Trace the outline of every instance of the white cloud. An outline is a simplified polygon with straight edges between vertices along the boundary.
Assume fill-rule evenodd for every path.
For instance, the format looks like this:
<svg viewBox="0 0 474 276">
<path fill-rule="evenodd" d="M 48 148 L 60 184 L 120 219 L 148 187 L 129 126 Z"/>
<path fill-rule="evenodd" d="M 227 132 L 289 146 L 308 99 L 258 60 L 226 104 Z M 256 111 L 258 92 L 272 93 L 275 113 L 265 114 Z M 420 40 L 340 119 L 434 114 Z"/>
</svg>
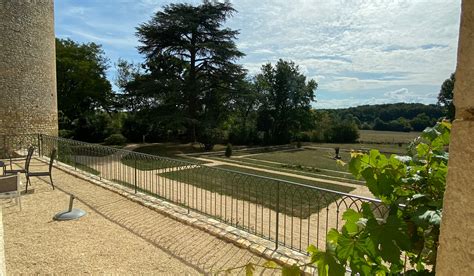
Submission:
<svg viewBox="0 0 474 276">
<path fill-rule="evenodd" d="M 264 63 L 275 62 L 280 58 L 293 60 L 309 78 L 318 80 L 320 91 L 348 93 L 348 101 L 358 102 L 395 100 L 398 94 L 385 94 L 403 87 L 409 87 L 409 94 L 423 95 L 414 98 L 404 97 L 410 100 L 428 101 L 422 96 L 436 91 L 418 90 L 417 86 L 438 86 L 455 70 L 460 8 L 460 0 L 413 1 L 409 0 L 346 1 L 286 0 L 231 0 L 238 12 L 227 22 L 227 26 L 241 31 L 236 45 L 247 55 L 241 61 L 251 74 L 256 74 Z M 134 33 L 137 25 L 150 19 L 153 13 L 175 0 L 143 0 L 89 1 L 62 0 L 56 2 L 57 35 L 101 43 L 113 62 L 118 56 L 137 60 L 137 39 Z M 373 98 L 351 99 L 350 95 L 377 88 L 381 92 Z M 201 0 L 184 1 L 197 5 Z M 337 99 L 334 103 L 344 105 L 343 100 Z"/>
</svg>

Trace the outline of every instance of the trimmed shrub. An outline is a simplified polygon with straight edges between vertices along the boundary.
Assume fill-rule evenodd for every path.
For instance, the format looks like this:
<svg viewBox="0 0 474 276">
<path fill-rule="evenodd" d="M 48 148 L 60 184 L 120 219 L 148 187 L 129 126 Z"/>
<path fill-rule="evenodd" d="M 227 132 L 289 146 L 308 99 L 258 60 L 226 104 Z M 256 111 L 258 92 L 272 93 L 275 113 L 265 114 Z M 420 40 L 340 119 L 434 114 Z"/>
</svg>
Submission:
<svg viewBox="0 0 474 276">
<path fill-rule="evenodd" d="M 225 151 L 225 156 L 229 158 L 232 156 L 232 146 L 229 142 L 229 145 L 228 143 Z"/>
<path fill-rule="evenodd" d="M 112 134 L 104 140 L 104 144 L 107 145 L 123 145 L 126 143 L 127 139 L 121 134 Z"/>
</svg>

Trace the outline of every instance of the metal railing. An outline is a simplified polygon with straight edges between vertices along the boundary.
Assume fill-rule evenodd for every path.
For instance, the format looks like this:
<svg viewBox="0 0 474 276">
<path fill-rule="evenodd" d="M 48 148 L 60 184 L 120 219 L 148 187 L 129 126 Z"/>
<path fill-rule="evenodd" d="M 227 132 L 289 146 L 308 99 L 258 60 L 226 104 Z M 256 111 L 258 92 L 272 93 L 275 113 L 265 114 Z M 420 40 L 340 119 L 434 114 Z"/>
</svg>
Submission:
<svg viewBox="0 0 474 276">
<path fill-rule="evenodd" d="M 338 191 L 320 188 L 316 181 L 314 186 L 284 180 L 220 168 L 216 168 L 187 160 L 173 159 L 93 144 L 44 135 L 36 135 L 36 141 L 31 141 L 31 145 L 38 145 L 40 155 L 48 156 L 54 147 L 58 150 L 58 160 L 72 166 L 77 170 L 82 170 L 94 175 L 98 178 L 110 180 L 139 192 L 157 197 L 182 206 L 191 211 L 196 211 L 253 234 L 274 242 L 276 248 L 280 245 L 305 253 L 308 246 L 313 244 L 320 248 L 325 248 L 326 235 L 330 228 L 340 228 L 342 214 L 346 209 L 351 208 L 359 211 L 363 202 L 369 202 L 377 216 L 384 216 L 386 211 L 379 200 L 358 196 Z"/>
</svg>

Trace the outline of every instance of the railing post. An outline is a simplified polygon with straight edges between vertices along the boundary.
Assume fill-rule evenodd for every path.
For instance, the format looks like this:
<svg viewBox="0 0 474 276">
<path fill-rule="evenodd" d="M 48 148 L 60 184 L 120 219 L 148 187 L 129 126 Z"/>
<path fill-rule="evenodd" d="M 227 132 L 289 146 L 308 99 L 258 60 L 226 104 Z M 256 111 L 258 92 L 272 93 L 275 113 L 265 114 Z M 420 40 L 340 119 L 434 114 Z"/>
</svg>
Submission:
<svg viewBox="0 0 474 276">
<path fill-rule="evenodd" d="M 137 193 L 137 160 L 135 157 L 134 162 L 134 183 L 135 193 Z"/>
<path fill-rule="evenodd" d="M 77 155 L 76 154 L 72 155 L 74 156 L 74 167 L 76 171 L 77 169 Z"/>
<path fill-rule="evenodd" d="M 40 135 L 38 132 L 37 137 L 38 152 L 38 156 L 41 157 L 41 145 L 40 141 L 41 137 L 41 133 Z"/>
<path fill-rule="evenodd" d="M 278 249 L 279 241 L 279 222 L 280 204 L 280 182 L 277 182 L 277 191 L 276 208 L 276 230 L 275 245 L 275 249 Z"/>
</svg>

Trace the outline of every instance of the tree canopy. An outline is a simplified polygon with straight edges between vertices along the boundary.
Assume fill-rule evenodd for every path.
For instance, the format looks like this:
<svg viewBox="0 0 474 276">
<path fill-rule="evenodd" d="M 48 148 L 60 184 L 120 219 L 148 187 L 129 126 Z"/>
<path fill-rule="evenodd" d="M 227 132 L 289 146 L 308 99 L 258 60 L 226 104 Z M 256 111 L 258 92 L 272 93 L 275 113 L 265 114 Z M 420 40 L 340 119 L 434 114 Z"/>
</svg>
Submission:
<svg viewBox="0 0 474 276">
<path fill-rule="evenodd" d="M 280 59 L 274 66 L 270 63 L 263 65 L 260 72 L 256 77 L 256 88 L 261 100 L 261 106 L 259 110 L 258 126 L 259 130 L 264 131 L 268 137 L 269 141 L 276 143 L 288 143 L 294 134 L 300 131 L 308 129 L 313 121 L 311 118 L 311 103 L 315 98 L 315 91 L 317 88 L 317 84 L 314 80 L 306 81 L 306 77 L 300 72 L 298 66 L 290 61 L 285 61 Z"/>
<path fill-rule="evenodd" d="M 68 39 L 56 39 L 56 53 L 57 87 L 60 135 L 86 141 L 93 141 L 102 140 L 112 133 L 111 119 L 109 115 L 103 113 L 109 113 L 114 103 L 114 96 L 110 82 L 106 79 L 106 71 L 108 67 L 108 61 L 100 45 L 93 43 L 78 43 Z"/>
<path fill-rule="evenodd" d="M 56 39 L 56 54 L 57 84 L 58 104 L 61 114 L 71 120 L 75 120 L 96 109 L 102 109 L 107 110 L 110 105 L 110 100 L 113 95 L 110 82 L 106 79 L 106 71 L 108 67 L 107 60 L 100 46 L 94 43 L 90 43 L 80 44 L 69 39 Z"/>
<path fill-rule="evenodd" d="M 455 116 L 455 108 L 453 100 L 453 95 L 455 80 L 455 73 L 452 73 L 450 77 L 444 81 L 441 87 L 438 97 L 438 104 L 442 105 L 445 109 L 447 119 L 452 120 L 454 120 Z"/>
<path fill-rule="evenodd" d="M 246 75 L 242 67 L 234 62 L 244 54 L 237 49 L 234 41 L 239 32 L 222 26 L 235 11 L 229 2 L 222 3 L 205 1 L 201 5 L 193 6 L 189 4 L 169 4 L 155 14 L 152 19 L 137 28 L 137 35 L 142 45 L 138 48 L 140 53 L 145 55 L 145 65 L 146 73 L 129 84 L 127 88 L 129 94 L 133 95 L 138 93 L 151 100 L 143 102 L 142 106 L 158 121 L 169 122 L 172 117 L 173 124 L 179 124 L 183 126 L 187 136 L 190 140 L 203 139 L 210 129 L 216 129 L 226 117 L 225 111 L 231 95 L 235 90 L 235 85 Z"/>
</svg>

